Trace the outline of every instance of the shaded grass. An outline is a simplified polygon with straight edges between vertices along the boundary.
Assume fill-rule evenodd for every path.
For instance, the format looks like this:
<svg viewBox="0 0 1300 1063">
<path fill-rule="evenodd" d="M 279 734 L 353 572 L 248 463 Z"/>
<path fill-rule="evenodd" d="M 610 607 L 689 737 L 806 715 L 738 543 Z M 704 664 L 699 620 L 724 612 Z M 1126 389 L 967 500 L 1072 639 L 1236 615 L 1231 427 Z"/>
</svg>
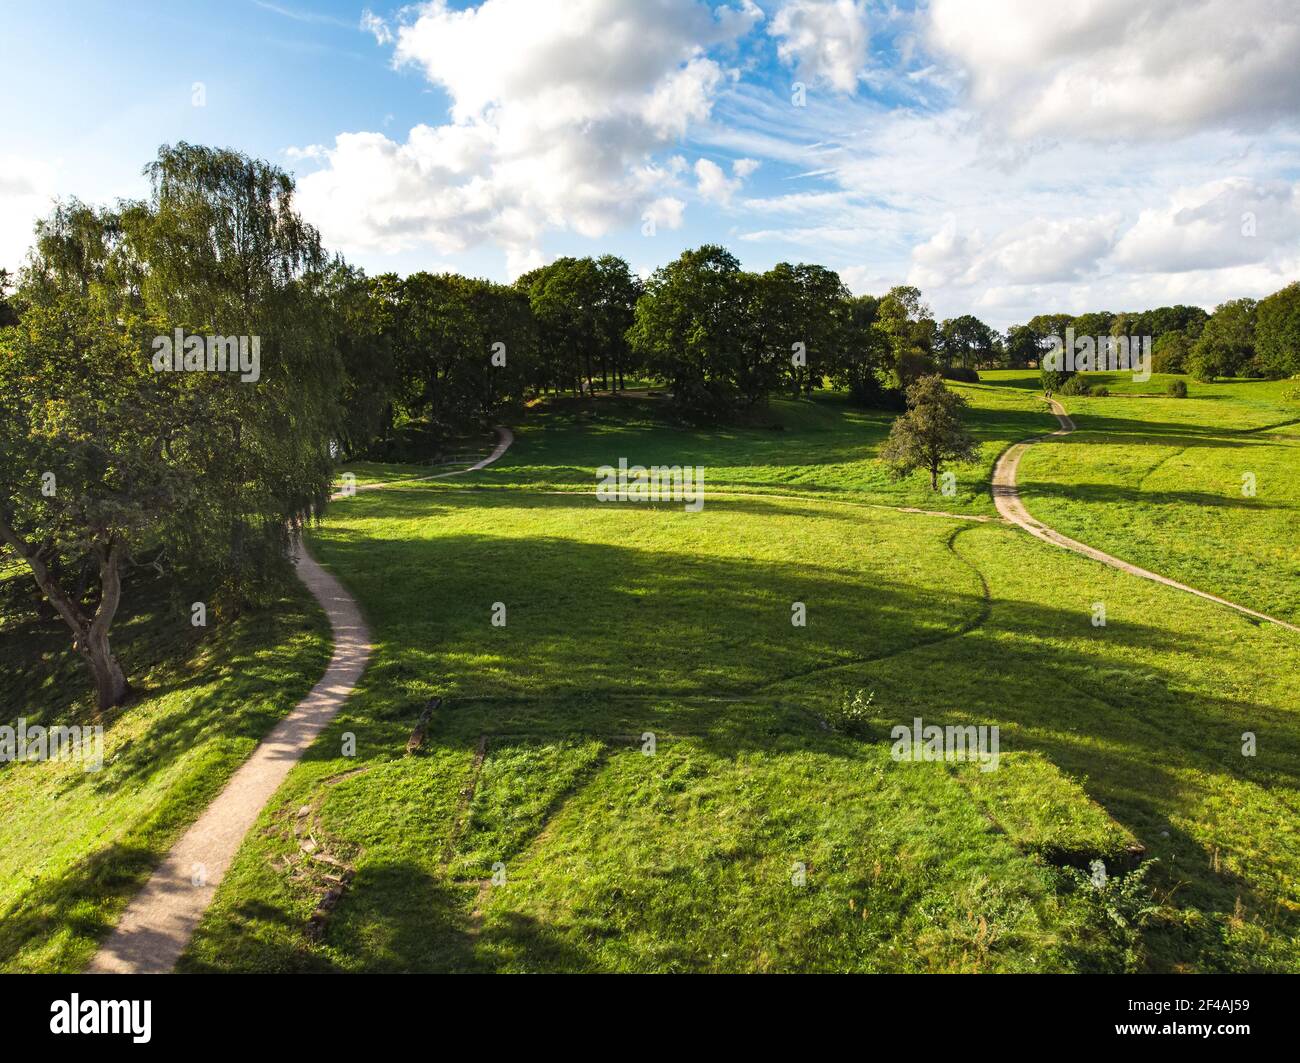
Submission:
<svg viewBox="0 0 1300 1063">
<path fill-rule="evenodd" d="M 266 731 L 304 695 L 323 669 L 329 655 L 328 623 L 304 590 L 295 589 L 272 609 L 214 627 L 204 638 L 189 623 L 189 611 L 155 581 L 135 581 L 127 588 L 123 617 L 115 627 L 115 645 L 135 689 L 131 702 L 101 717 L 94 709 L 87 676 L 60 621 L 42 621 L 35 613 L 21 573 L 0 586 L 6 624 L 0 644 L 0 720 L 104 726 L 103 770 L 89 771 L 78 761 L 0 763 L 0 969 L 11 971 L 73 971 L 81 968 L 166 849 L 208 804 Z"/>
<path fill-rule="evenodd" d="M 702 511 L 430 484 L 355 498 L 316 539 L 320 555 L 365 603 L 379 648 L 359 693 L 298 769 L 239 856 L 184 964 L 190 969 L 477 970 L 1298 970 L 1295 811 L 1300 670 L 1290 635 L 1033 541 L 1012 529 L 781 499 L 711 500 Z M 974 792 L 944 764 L 898 764 L 889 757 L 889 728 L 917 716 L 940 725 L 997 724 L 1011 760 L 1039 765 L 997 780 L 998 793 Z M 1109 849 L 1134 837 L 1161 860 L 1152 878 L 1159 916 L 1119 932 L 1100 902 L 1063 881 L 1046 856 Z M 294 859 L 287 812 L 319 800 L 321 830 L 357 869 L 319 943 L 302 932 L 320 891 L 275 865 Z M 820 717 L 854 688 L 875 692 L 870 735 L 862 742 L 827 732 Z M 401 752 L 422 705 L 433 694 L 446 698 L 417 756 Z M 1208 658 L 1198 650 L 1208 629 L 1232 633 L 1224 652 Z M 346 730 L 358 736 L 356 760 L 334 755 Z M 1258 757 L 1240 754 L 1245 729 L 1260 735 Z M 1091 604 L 1106 600 L 1110 624 L 1093 628 Z M 789 624 L 793 601 L 808 605 L 808 627 Z M 507 626 L 490 625 L 492 602 L 507 604 Z"/>
</svg>

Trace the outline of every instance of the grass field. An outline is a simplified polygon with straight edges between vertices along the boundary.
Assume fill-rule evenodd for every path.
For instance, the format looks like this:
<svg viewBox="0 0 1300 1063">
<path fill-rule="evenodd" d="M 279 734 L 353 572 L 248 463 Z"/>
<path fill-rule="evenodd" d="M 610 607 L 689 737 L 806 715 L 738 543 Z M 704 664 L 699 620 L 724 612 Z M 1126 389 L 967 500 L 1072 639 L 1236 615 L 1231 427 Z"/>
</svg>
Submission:
<svg viewBox="0 0 1300 1063">
<path fill-rule="evenodd" d="M 1021 494 L 1035 516 L 1068 535 L 1183 582 L 1294 623 L 1300 623 L 1300 403 L 1284 396 L 1296 386 L 1290 381 L 1206 384 L 1190 381 L 1188 399 L 1120 395 L 1119 386 L 1164 391 L 1159 376 L 1143 386 L 1117 380 L 1111 397 L 1063 399 L 1079 430 L 1053 445 L 1031 448 L 1020 465 Z"/>
<path fill-rule="evenodd" d="M 535 413 L 501 463 L 464 480 L 403 485 L 340 502 L 312 541 L 318 555 L 364 604 L 378 649 L 357 694 L 292 775 L 246 842 L 182 964 L 188 970 L 853 970 L 873 971 L 1300 970 L 1299 647 L 1293 634 L 1046 546 L 1003 524 L 892 511 L 906 505 L 988 517 L 988 472 L 1003 445 L 1053 427 L 1028 375 L 993 376 L 964 391 L 983 450 L 951 498 L 932 497 L 919 478 L 895 484 L 872 462 L 889 418 L 856 412 L 836 399 L 773 405 L 782 427 L 691 433 L 661 423 L 652 404 Z M 1230 432 L 1286 419 L 1247 385 L 1223 385 L 1226 397 L 1091 399 L 1078 422 L 1122 436 Z M 595 502 L 594 468 L 618 461 L 706 465 L 706 507 Z M 925 723 L 999 726 L 1003 761 L 995 773 L 953 763 L 901 763 L 890 756 L 892 726 Z M 1121 451 L 1138 440 L 1114 438 L 1104 447 L 1044 444 L 1025 457 L 1029 508 L 1050 523 L 1069 497 L 1046 490 L 1058 453 Z M 1120 519 L 1116 491 L 1068 501 L 1079 520 Z M 406 748 L 430 697 L 442 698 L 415 753 Z M 873 696 L 855 721 L 836 710 L 857 691 Z M 359 481 L 402 476 L 402 468 L 355 466 Z M 1165 571 L 1171 564 L 1101 542 L 1120 556 Z M 1073 461 L 1057 471 L 1088 485 L 1093 468 Z M 1100 886 L 1078 869 L 1100 859 L 1110 873 Z M 1094 602 L 1106 602 L 1108 625 L 1092 626 Z M 793 603 L 805 604 L 807 626 L 791 625 Z M 1132 872 L 1132 844 L 1145 846 L 1144 867 Z M 1245 731 L 1257 736 L 1257 755 L 1242 756 Z M 505 627 L 491 624 L 496 602 L 507 607 Z M 346 734 L 356 736 L 356 757 L 341 755 Z"/>
<path fill-rule="evenodd" d="M 61 621 L 42 619 L 35 611 L 31 580 L 11 564 L 0 572 L 0 723 L 103 725 L 103 769 L 88 772 L 78 760 L 0 763 L 0 971 L 74 971 L 80 969 L 162 854 L 217 793 L 267 730 L 311 687 L 329 659 L 329 640 L 326 620 L 304 591 L 296 591 L 270 611 L 222 625 L 214 621 L 205 640 L 190 624 L 190 609 L 149 579 L 135 579 L 126 588 L 124 614 L 115 627 L 115 644 L 137 693 L 130 702 L 106 716 L 95 713 L 87 674 Z"/>
<path fill-rule="evenodd" d="M 632 396 L 534 408 L 501 463 L 462 479 L 404 483 L 335 503 L 312 548 L 363 603 L 377 652 L 356 694 L 261 816 L 181 963 L 184 970 L 983 971 L 1300 970 L 1300 647 L 1294 634 L 1044 545 L 994 518 L 988 482 L 1001 449 L 1054 427 L 1031 373 L 996 373 L 962 390 L 982 452 L 948 497 L 931 494 L 921 476 L 897 483 L 874 460 L 891 418 L 855 410 L 836 396 L 772 403 L 771 426 L 692 432 L 665 423 L 655 400 Z M 0 765 L 0 967 L 9 970 L 79 970 L 158 858 L 325 667 L 329 641 L 324 619 L 301 591 L 272 610 L 200 633 L 158 581 L 138 580 L 116 638 L 139 695 L 107 719 L 104 771 L 57 763 Z M 1276 384 L 1192 385 L 1188 400 L 1148 396 L 1116 381 L 1110 397 L 1066 400 L 1080 431 L 1028 450 L 1020 469 L 1029 510 L 1068 535 L 1255 608 L 1297 618 L 1294 404 Z M 0 561 L 0 720 L 94 722 L 82 669 L 58 623 L 37 616 L 26 575 Z M 594 469 L 617 461 L 705 466 L 706 506 L 596 502 Z M 924 724 L 999 727 L 1000 766 L 895 760 L 892 728 Z M 412 480 L 438 469 L 354 464 L 357 482 Z M 1256 472 L 1257 495 L 1241 497 L 1239 468 Z M 487 438 L 465 441 L 465 455 L 488 452 Z M 1094 603 L 1106 603 L 1107 625 L 1092 626 Z"/>
</svg>

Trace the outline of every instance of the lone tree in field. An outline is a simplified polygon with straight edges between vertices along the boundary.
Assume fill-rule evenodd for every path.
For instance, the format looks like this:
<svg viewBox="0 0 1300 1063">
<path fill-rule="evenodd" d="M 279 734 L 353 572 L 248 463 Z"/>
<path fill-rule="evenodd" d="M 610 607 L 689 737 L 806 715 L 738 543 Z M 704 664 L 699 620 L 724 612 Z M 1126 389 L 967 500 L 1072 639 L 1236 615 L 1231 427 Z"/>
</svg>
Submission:
<svg viewBox="0 0 1300 1063">
<path fill-rule="evenodd" d="M 124 576 L 133 560 L 175 572 L 220 611 L 262 601 L 287 571 L 291 531 L 325 503 L 332 473 L 328 442 L 336 437 L 339 358 L 321 285 L 327 263 L 317 233 L 291 210 L 292 181 L 280 170 L 236 153 L 184 145 L 165 147 L 147 171 L 154 187 L 151 199 L 99 210 L 71 201 L 38 226 L 37 243 L 14 297 L 17 321 L 0 329 L 0 555 L 10 550 L 23 562 L 70 632 L 92 675 L 100 709 L 119 704 L 128 692 L 127 678 L 110 645 L 109 634 L 124 594 Z M 260 340 L 260 373 L 254 381 L 196 364 L 181 371 L 157 371 L 157 341 L 179 329 L 191 337 L 246 337 Z"/>
<path fill-rule="evenodd" d="M 890 466 L 895 476 L 900 479 L 919 469 L 929 470 L 932 490 L 938 490 L 938 473 L 948 462 L 969 463 L 977 460 L 978 448 L 962 423 L 962 412 L 968 404 L 965 398 L 947 389 L 939 375 L 929 375 L 920 378 L 906 389 L 908 410 L 894 421 L 887 441 L 881 452 L 881 459 Z"/>
</svg>

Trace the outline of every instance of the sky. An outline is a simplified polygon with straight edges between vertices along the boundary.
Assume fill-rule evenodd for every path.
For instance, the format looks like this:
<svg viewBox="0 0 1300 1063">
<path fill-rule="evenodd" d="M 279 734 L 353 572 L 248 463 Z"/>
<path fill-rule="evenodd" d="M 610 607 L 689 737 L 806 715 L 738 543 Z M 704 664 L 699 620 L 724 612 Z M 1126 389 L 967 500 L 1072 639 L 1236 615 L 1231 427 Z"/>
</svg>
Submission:
<svg viewBox="0 0 1300 1063">
<path fill-rule="evenodd" d="M 35 222 L 61 197 L 101 204 L 148 193 L 141 170 L 164 142 L 224 145 L 272 161 L 297 177 L 299 208 L 332 248 L 368 271 L 453 270 L 503 281 L 561 255 L 617 253 L 644 275 L 700 243 L 725 244 L 749 270 L 801 260 L 834 268 L 853 291 L 881 294 L 895 284 L 915 284 L 939 318 L 971 312 L 999 329 L 1041 313 L 1134 310 L 1180 302 L 1211 308 L 1229 298 L 1267 295 L 1300 276 L 1300 7 L 1294 0 L 931 0 L 913 3 L 838 0 L 442 0 L 398 6 L 342 0 L 5 0 L 0 52 L 8 99 L 0 120 L 0 267 L 20 267 Z"/>
</svg>

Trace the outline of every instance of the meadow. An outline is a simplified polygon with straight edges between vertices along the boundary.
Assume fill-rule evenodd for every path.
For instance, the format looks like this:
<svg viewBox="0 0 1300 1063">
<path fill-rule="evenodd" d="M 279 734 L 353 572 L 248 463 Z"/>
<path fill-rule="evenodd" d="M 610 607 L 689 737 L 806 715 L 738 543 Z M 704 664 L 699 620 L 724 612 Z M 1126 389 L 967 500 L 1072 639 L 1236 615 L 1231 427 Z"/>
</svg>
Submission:
<svg viewBox="0 0 1300 1063">
<path fill-rule="evenodd" d="M 356 693 L 262 814 L 180 964 L 184 971 L 1300 971 L 1300 645 L 1292 633 L 1051 547 L 996 519 L 988 479 L 1002 449 L 1055 427 L 1031 374 L 1006 372 L 961 386 L 981 452 L 949 496 L 932 494 L 921 476 L 895 482 L 875 460 L 891 416 L 857 410 L 836 395 L 772 402 L 769 425 L 699 432 L 672 425 L 648 396 L 538 403 L 516 427 L 516 443 L 497 464 L 460 480 L 419 481 L 429 466 L 348 465 L 358 481 L 393 485 L 336 502 L 308 545 L 363 604 L 377 649 Z M 67 764 L 0 765 L 0 966 L 8 970 L 79 970 L 161 854 L 324 668 L 329 641 L 323 618 L 302 592 L 266 612 L 196 632 L 178 595 L 138 579 L 118 638 L 138 694 L 107 717 L 104 771 Z M 1280 384 L 1194 385 L 1188 400 L 1132 394 L 1067 401 L 1079 433 L 1031 448 L 1022 463 L 1022 492 L 1033 514 L 1081 540 L 1256 608 L 1295 617 L 1295 413 Z M 84 678 L 57 623 L 38 613 L 22 572 L 0 571 L 0 718 L 92 721 Z M 705 507 L 595 500 L 595 468 L 619 461 L 705 466 Z M 893 727 L 998 726 L 1001 763 L 901 762 L 891 755 Z M 1234 496 L 1244 464 L 1258 474 L 1255 498 Z"/>
<path fill-rule="evenodd" d="M 38 612 L 31 578 L 13 564 L 0 567 L 0 724 L 103 726 L 103 765 L 89 772 L 79 760 L 0 763 L 0 971 L 79 971 L 163 854 L 219 791 L 269 728 L 308 691 L 329 660 L 329 635 L 326 620 L 304 589 L 296 588 L 272 609 L 200 630 L 191 626 L 189 603 L 163 590 L 155 576 L 136 576 L 126 585 L 124 616 L 115 627 L 115 641 L 136 691 L 129 702 L 107 714 L 96 713 L 85 670 L 62 623 Z"/>
<path fill-rule="evenodd" d="M 515 448 L 471 480 L 410 483 L 342 501 L 311 539 L 312 548 L 362 602 L 376 636 L 377 654 L 355 697 L 290 778 L 247 841 L 181 965 L 187 970 L 981 971 L 1300 970 L 1296 770 L 1300 763 L 1300 650 L 1292 633 L 1046 546 L 989 517 L 988 470 L 1004 445 L 1053 427 L 1030 378 L 993 374 L 967 393 L 982 460 L 960 471 L 956 495 L 937 499 L 917 480 L 892 483 L 873 460 L 889 417 L 857 412 L 837 398 L 773 403 L 774 427 L 691 433 L 664 423 L 647 400 L 537 408 L 518 429 Z M 1080 405 L 1079 420 L 1107 444 L 1058 452 L 1123 451 L 1135 422 L 1186 446 L 1174 425 L 1214 425 L 1225 435 L 1282 421 L 1268 387 L 1225 385 L 1226 400 L 1097 399 Z M 706 465 L 708 502 L 697 515 L 676 504 L 597 503 L 593 470 L 622 456 L 633 462 Z M 919 717 L 937 725 L 998 725 L 1003 763 L 995 773 L 956 763 L 901 763 L 890 756 L 890 729 Z M 1041 506 L 1053 442 L 1030 450 L 1025 478 L 1031 511 Z M 1260 508 L 1232 507 L 1240 540 L 1280 541 Z M 411 476 L 410 470 L 357 466 L 359 480 Z M 1106 513 L 1084 492 L 1078 513 Z M 794 603 L 805 605 L 807 626 L 791 624 Z M 1099 600 L 1109 621 L 1092 624 Z"/>
</svg>

